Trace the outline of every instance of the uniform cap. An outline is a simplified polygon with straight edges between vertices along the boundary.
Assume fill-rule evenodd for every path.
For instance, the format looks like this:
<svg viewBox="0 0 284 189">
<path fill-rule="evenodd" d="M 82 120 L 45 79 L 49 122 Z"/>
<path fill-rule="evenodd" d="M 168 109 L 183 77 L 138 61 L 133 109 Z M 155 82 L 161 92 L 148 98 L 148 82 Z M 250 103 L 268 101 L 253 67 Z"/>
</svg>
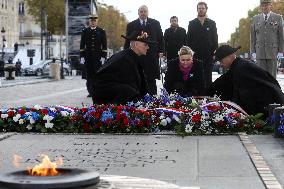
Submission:
<svg viewBox="0 0 284 189">
<path fill-rule="evenodd" d="M 96 14 L 92 14 L 91 16 L 90 14 L 88 18 L 91 19 L 97 19 L 98 17 L 98 15 Z"/>
</svg>

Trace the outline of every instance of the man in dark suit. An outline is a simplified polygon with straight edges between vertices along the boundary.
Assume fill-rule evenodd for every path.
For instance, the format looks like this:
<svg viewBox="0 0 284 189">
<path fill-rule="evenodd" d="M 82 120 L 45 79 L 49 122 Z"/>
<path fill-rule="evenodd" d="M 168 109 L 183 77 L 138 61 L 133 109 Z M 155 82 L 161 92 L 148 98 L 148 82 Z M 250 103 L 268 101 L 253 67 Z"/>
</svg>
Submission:
<svg viewBox="0 0 284 189">
<path fill-rule="evenodd" d="M 81 64 L 84 64 L 87 82 L 87 87 L 89 94 L 88 96 L 91 96 L 94 91 L 93 84 L 94 80 L 94 76 L 98 69 L 101 67 L 103 59 L 106 59 L 107 55 L 107 41 L 106 34 L 105 30 L 97 26 L 98 24 L 98 16 L 96 15 L 90 15 L 89 18 L 90 19 L 88 27 L 82 30 L 80 46 L 80 53 L 81 61 L 80 59 Z"/>
<path fill-rule="evenodd" d="M 95 89 L 93 99 L 93 103 L 104 104 L 112 103 L 113 104 L 124 104 L 127 102 L 138 100 L 144 96 L 147 92 L 147 85 L 144 73 L 142 66 L 145 62 L 141 62 L 141 59 L 139 57 L 146 54 L 150 44 L 154 44 L 155 42 L 150 40 L 146 32 L 141 32 L 135 31 L 129 36 L 121 36 L 130 41 L 130 48 L 125 49 L 121 51 L 109 58 L 106 62 L 98 71 L 95 76 L 96 78 L 94 85 Z"/>
<path fill-rule="evenodd" d="M 170 19 L 170 24 L 171 24 L 170 28 L 166 29 L 164 35 L 165 49 L 167 61 L 169 61 L 178 57 L 178 50 L 184 45 L 186 45 L 186 30 L 178 25 L 178 19 L 176 16 L 172 16 Z"/>
<path fill-rule="evenodd" d="M 268 114 L 268 105 L 275 103 L 280 104 L 284 104 L 284 94 L 283 94 L 279 84 L 275 78 L 271 74 L 250 61 L 237 57 L 236 56 L 236 51 L 241 47 L 233 48 L 228 45 L 221 45 L 216 51 L 215 56 L 217 61 L 220 61 L 221 66 L 225 69 L 228 69 L 228 71 L 214 81 L 208 91 L 208 95 L 213 95 L 215 94 L 220 95 L 222 100 L 229 100 L 234 102 L 241 106 L 248 114 L 252 114 L 263 113 L 266 115 Z"/>
<path fill-rule="evenodd" d="M 218 38 L 216 24 L 213 20 L 209 19 L 206 15 L 208 8 L 206 2 L 198 2 L 197 7 L 198 17 L 193 20 L 189 22 L 188 28 L 187 39 L 187 44 L 195 53 L 194 58 L 201 60 L 203 64 L 201 65 L 202 70 L 200 70 L 200 74 L 202 74 L 203 80 L 203 85 L 202 83 L 203 90 L 199 92 L 201 95 L 205 94 L 206 89 L 209 87 L 212 82 L 213 55 L 218 46 Z"/>
<path fill-rule="evenodd" d="M 140 57 L 144 63 L 143 62 L 143 66 L 147 79 L 148 86 L 149 88 L 149 94 L 152 95 L 158 94 L 157 93 L 156 79 L 160 79 L 160 72 L 159 57 L 161 58 L 163 56 L 164 48 L 163 35 L 161 27 L 159 22 L 156 20 L 148 17 L 148 7 L 144 5 L 142 5 L 138 10 L 138 12 L 139 18 L 131 22 L 127 25 L 126 31 L 126 35 L 130 35 L 133 31 L 143 31 L 148 33 L 149 37 L 150 40 L 158 42 L 154 44 L 149 44 L 149 49 L 147 52 L 146 56 L 142 56 Z M 129 48 L 130 42 L 126 39 L 124 46 L 124 50 L 125 49 Z"/>
</svg>

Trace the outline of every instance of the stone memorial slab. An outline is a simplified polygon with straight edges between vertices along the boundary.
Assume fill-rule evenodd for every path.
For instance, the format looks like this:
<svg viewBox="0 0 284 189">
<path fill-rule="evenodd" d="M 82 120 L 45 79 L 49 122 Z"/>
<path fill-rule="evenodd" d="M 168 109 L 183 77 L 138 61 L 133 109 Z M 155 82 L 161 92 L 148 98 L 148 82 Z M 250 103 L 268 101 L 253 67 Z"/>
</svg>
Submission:
<svg viewBox="0 0 284 189">
<path fill-rule="evenodd" d="M 107 175 L 115 175 L 135 177 L 158 180 L 185 187 L 200 186 L 203 188 L 211 188 L 214 183 L 217 189 L 231 184 L 233 189 L 238 187 L 235 183 L 239 180 L 243 181 L 242 188 L 246 189 L 259 189 L 264 188 L 250 160 L 237 136 L 198 136 L 182 137 L 174 135 L 126 135 L 94 134 L 90 135 L 38 134 L 17 134 L 0 141 L 0 171 L 2 172 L 18 170 L 33 166 L 41 161 L 40 154 L 46 154 L 53 161 L 60 157 L 64 158 L 62 168 L 71 168 L 90 169 L 99 172 L 102 176 Z M 19 168 L 16 168 L 13 162 L 13 155 L 17 155 L 16 164 Z"/>
</svg>

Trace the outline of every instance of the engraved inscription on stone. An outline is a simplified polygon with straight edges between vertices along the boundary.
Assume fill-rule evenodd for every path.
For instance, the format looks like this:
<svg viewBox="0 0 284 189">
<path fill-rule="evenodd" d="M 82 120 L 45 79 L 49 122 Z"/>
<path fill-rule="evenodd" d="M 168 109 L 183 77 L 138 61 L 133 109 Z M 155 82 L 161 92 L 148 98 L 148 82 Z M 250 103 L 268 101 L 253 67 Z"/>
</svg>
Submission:
<svg viewBox="0 0 284 189">
<path fill-rule="evenodd" d="M 134 143 L 117 141 L 119 144 L 104 142 L 93 140 L 95 142 L 88 142 L 91 140 L 81 139 L 74 140 L 70 140 L 68 147 L 62 148 L 52 148 L 42 149 L 41 152 L 50 156 L 52 160 L 62 156 L 64 164 L 63 167 L 73 167 L 89 169 L 88 168 L 98 171 L 103 174 L 113 169 L 134 168 L 143 168 L 141 167 L 149 168 L 152 166 L 163 166 L 172 165 L 176 163 L 175 157 L 177 157 L 177 153 L 179 152 L 179 148 L 170 148 L 166 146 L 160 145 L 156 142 L 136 142 Z M 23 164 L 29 164 L 26 166 L 30 166 L 36 164 L 41 161 L 41 157 L 37 157 L 33 159 L 31 158 L 23 159 Z"/>
</svg>

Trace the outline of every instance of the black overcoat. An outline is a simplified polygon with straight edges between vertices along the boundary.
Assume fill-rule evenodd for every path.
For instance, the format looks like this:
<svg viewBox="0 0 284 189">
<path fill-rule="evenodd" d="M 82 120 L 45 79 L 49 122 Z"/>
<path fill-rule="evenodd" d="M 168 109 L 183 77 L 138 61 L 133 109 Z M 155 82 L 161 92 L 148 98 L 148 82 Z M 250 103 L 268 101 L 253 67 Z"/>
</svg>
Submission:
<svg viewBox="0 0 284 189">
<path fill-rule="evenodd" d="M 275 103 L 284 104 L 284 95 L 277 80 L 270 74 L 266 71 L 254 64 L 244 59 L 240 58 L 236 58 L 232 64 L 230 69 L 224 74 L 213 82 L 208 92 L 209 95 L 213 95 L 215 93 L 221 95 L 221 99 L 226 100 L 230 100 L 236 103 L 242 107 L 246 112 L 250 114 L 263 113 L 267 116 L 268 110 L 268 105 Z"/>
<path fill-rule="evenodd" d="M 214 52 L 217 49 L 218 45 L 218 37 L 216 23 L 212 20 L 208 18 L 206 18 L 203 25 L 202 26 L 200 22 L 197 17 L 195 19 L 189 22 L 187 36 L 187 45 L 195 52 L 194 57 L 201 60 L 206 60 L 205 62 L 209 61 L 213 62 L 213 58 Z"/>
<path fill-rule="evenodd" d="M 145 55 L 140 56 L 140 57 L 144 63 L 143 62 L 143 67 L 148 80 L 151 80 L 160 78 L 159 56 L 158 57 L 159 53 L 163 53 L 164 51 L 164 47 L 163 34 L 159 21 L 155 20 L 156 19 L 147 18 L 147 21 L 146 26 L 144 29 L 142 26 L 139 19 L 137 19 L 127 24 L 126 32 L 126 36 L 130 36 L 130 34 L 134 31 L 143 31 L 148 33 L 149 37 L 150 40 L 155 41 L 158 43 L 156 44 L 149 44 L 150 49 L 149 47 L 146 57 Z M 129 48 L 130 44 L 130 40 L 125 40 L 124 49 L 125 49 Z"/>
<path fill-rule="evenodd" d="M 182 96 L 195 96 L 199 95 L 199 93 L 201 85 L 201 79 L 202 81 L 201 75 L 199 72 L 199 64 L 196 62 L 194 62 L 191 70 L 189 73 L 188 79 L 185 82 L 183 79 L 183 75 L 179 67 L 179 59 L 177 58 L 178 59 L 174 59 L 169 62 L 168 61 L 168 66 L 167 71 L 165 77 L 165 81 L 164 86 L 166 90 L 170 93 L 174 92 L 175 91 L 181 95 Z"/>
<path fill-rule="evenodd" d="M 124 104 L 129 101 L 137 100 L 142 97 L 147 93 L 147 86 L 143 70 L 141 66 L 139 61 L 139 57 L 129 48 L 119 52 L 108 59 L 103 66 L 99 69 L 95 75 L 94 90 L 94 94 L 93 99 L 94 103 L 103 104 L 111 103 L 116 104 Z"/>
<path fill-rule="evenodd" d="M 184 28 L 180 27 L 171 27 L 167 29 L 166 29 L 164 33 L 165 50 L 167 59 L 169 61 L 178 57 L 178 52 L 180 48 L 184 45 L 186 45 L 186 31 Z"/>
</svg>

